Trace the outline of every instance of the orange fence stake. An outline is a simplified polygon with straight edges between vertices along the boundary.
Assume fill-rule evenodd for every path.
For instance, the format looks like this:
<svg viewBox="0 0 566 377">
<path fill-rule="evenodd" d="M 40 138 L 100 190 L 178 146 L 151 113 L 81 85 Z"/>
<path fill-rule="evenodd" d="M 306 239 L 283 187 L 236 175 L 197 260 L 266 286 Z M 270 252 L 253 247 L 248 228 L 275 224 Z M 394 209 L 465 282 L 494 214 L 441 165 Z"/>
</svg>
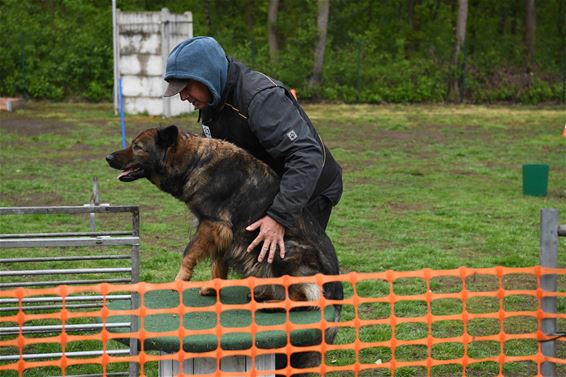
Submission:
<svg viewBox="0 0 566 377">
<path fill-rule="evenodd" d="M 298 98 L 296 92 L 297 91 L 293 88 L 291 89 L 290 90 L 290 91 L 293 96 L 297 101 Z"/>
</svg>

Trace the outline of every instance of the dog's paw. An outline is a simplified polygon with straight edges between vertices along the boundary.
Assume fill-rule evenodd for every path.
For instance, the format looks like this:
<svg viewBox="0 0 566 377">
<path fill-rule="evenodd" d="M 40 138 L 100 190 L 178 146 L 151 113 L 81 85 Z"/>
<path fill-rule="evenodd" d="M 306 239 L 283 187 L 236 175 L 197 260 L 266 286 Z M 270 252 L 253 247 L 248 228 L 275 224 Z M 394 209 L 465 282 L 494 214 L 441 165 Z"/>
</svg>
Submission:
<svg viewBox="0 0 566 377">
<path fill-rule="evenodd" d="M 199 292 L 201 296 L 214 296 L 216 295 L 216 291 L 214 288 L 208 287 L 202 287 Z"/>
<path fill-rule="evenodd" d="M 175 281 L 188 281 L 190 280 L 190 276 L 185 272 L 186 271 L 180 270 L 177 275 L 175 279 Z"/>
</svg>

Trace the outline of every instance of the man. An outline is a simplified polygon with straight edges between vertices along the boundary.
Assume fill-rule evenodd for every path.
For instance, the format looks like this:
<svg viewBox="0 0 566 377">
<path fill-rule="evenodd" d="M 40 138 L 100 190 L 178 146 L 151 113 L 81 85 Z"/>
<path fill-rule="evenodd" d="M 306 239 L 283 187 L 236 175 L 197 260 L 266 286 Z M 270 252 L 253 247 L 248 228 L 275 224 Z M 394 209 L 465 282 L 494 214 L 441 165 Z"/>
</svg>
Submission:
<svg viewBox="0 0 566 377">
<path fill-rule="evenodd" d="M 195 37 L 182 42 L 173 49 L 168 57 L 165 78 L 169 84 L 163 96 L 180 95 L 181 100 L 190 102 L 198 109 L 204 135 L 232 142 L 266 163 L 281 176 L 280 190 L 265 216 L 247 227 L 248 232 L 259 228 L 259 234 L 248 247 L 249 252 L 262 243 L 258 261 L 262 262 L 267 255 L 267 263 L 272 262 L 278 248 L 282 259 L 285 255 L 284 238 L 285 228 L 291 227 L 295 217 L 305 209 L 311 212 L 325 230 L 333 205 L 338 204 L 342 191 L 342 180 L 341 169 L 321 140 L 308 117 L 294 98 L 282 84 L 259 72 L 250 70 L 241 63 L 226 56 L 221 46 L 212 37 Z"/>
</svg>

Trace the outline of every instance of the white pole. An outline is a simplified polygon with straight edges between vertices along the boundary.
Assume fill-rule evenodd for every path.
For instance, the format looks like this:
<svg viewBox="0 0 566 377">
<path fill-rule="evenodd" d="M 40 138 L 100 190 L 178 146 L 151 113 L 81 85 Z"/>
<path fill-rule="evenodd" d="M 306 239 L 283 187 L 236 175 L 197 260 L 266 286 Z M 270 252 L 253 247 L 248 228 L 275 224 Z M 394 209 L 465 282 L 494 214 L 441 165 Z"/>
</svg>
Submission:
<svg viewBox="0 0 566 377">
<path fill-rule="evenodd" d="M 117 21 L 116 6 L 116 0 L 112 0 L 112 12 L 113 34 L 113 71 L 114 77 L 113 94 L 113 98 L 114 114 L 117 115 L 118 113 L 118 39 Z"/>
<path fill-rule="evenodd" d="M 166 70 L 167 58 L 170 51 L 170 46 L 171 42 L 170 38 L 171 30 L 171 16 L 168 8 L 162 8 L 160 13 L 161 17 L 161 51 L 163 78 Z M 172 113 L 171 104 L 172 98 L 168 97 L 162 97 L 163 109 L 163 113 L 165 117 L 171 117 Z"/>
</svg>

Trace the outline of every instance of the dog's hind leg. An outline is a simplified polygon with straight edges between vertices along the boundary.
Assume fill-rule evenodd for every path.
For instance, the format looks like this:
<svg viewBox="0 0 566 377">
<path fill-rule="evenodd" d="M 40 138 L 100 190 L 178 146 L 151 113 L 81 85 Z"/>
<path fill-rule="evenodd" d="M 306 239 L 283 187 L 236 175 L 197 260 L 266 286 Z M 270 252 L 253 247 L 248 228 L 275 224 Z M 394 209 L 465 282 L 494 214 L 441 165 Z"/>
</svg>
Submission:
<svg viewBox="0 0 566 377">
<path fill-rule="evenodd" d="M 214 260 L 221 258 L 221 254 L 232 241 L 232 232 L 230 227 L 227 223 L 207 220 L 201 220 L 198 227 L 195 235 L 185 249 L 181 266 L 176 278 L 176 280 L 191 280 L 193 271 L 196 266 L 203 258 L 210 257 Z M 222 268 L 217 266 L 217 273 L 222 274 Z"/>
</svg>

